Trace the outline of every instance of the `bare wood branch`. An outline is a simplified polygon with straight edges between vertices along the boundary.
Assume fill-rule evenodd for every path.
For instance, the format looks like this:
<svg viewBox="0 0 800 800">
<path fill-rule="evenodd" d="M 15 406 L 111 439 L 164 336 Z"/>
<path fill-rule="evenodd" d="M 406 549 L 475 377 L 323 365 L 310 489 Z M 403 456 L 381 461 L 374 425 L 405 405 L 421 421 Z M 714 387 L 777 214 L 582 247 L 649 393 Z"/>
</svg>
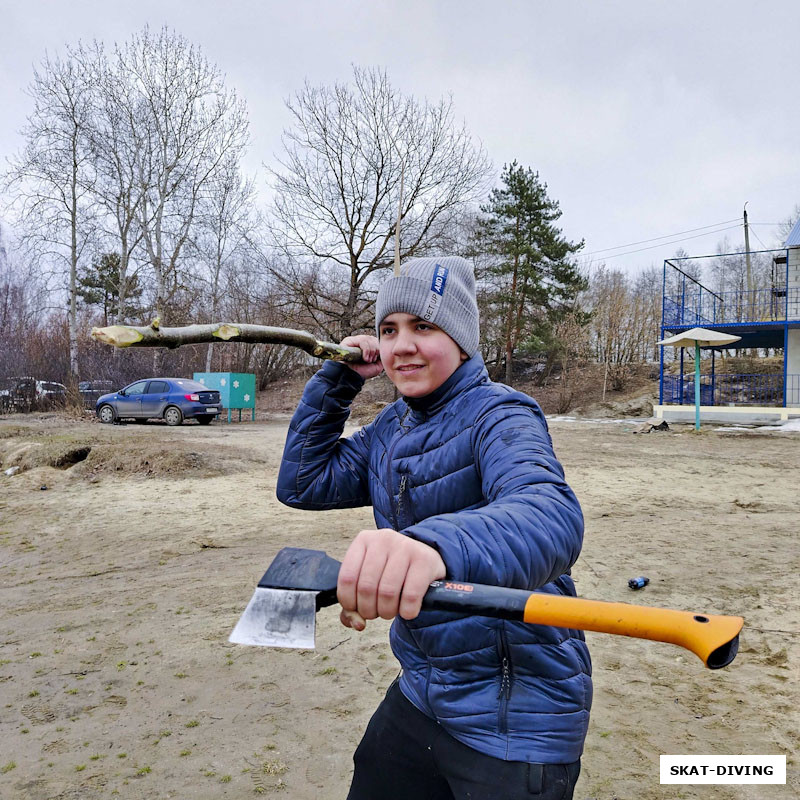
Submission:
<svg viewBox="0 0 800 800">
<path fill-rule="evenodd" d="M 160 347 L 175 348 L 183 345 L 224 341 L 251 343 L 283 344 L 297 347 L 318 358 L 347 362 L 361 361 L 361 349 L 318 340 L 308 332 L 291 329 L 250 324 L 228 323 L 197 324 L 181 327 L 161 327 L 156 319 L 150 326 L 131 326 L 119 325 L 92 328 L 91 335 L 94 340 L 121 348 L 130 347 Z"/>
</svg>

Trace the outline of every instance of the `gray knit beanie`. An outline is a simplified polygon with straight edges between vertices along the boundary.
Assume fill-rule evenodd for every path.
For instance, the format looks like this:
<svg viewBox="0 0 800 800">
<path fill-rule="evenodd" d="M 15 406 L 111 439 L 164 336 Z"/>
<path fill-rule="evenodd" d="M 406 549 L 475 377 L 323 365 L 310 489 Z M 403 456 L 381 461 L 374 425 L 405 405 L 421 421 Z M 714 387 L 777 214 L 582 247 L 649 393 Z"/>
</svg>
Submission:
<svg viewBox="0 0 800 800">
<path fill-rule="evenodd" d="M 380 323 L 391 313 L 402 312 L 414 315 L 435 325 L 446 332 L 470 358 L 477 352 L 479 341 L 479 314 L 476 300 L 474 271 L 471 264 L 461 257 L 448 256 L 437 258 L 415 258 L 401 265 L 400 274 L 390 277 L 380 287 L 376 303 L 376 328 L 379 334 Z"/>
</svg>

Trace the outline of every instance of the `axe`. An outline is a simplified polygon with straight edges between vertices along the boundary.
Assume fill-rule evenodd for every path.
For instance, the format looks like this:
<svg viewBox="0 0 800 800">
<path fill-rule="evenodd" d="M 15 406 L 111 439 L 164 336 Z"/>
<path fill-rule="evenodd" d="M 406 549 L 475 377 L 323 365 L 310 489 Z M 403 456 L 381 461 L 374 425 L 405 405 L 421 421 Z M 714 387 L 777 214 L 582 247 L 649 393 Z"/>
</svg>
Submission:
<svg viewBox="0 0 800 800">
<path fill-rule="evenodd" d="M 729 665 L 737 655 L 739 635 L 744 620 L 740 617 L 712 615 L 579 598 L 447 580 L 437 580 L 430 584 L 422 603 L 422 608 L 472 614 L 564 628 L 587 630 L 671 643 L 686 648 L 698 656 L 709 669 L 718 669 Z M 232 643 L 270 647 L 314 648 L 316 611 L 337 602 L 336 589 L 340 563 L 321 551 L 296 548 L 282 548 L 259 582 L 255 592 L 229 638 Z"/>
</svg>

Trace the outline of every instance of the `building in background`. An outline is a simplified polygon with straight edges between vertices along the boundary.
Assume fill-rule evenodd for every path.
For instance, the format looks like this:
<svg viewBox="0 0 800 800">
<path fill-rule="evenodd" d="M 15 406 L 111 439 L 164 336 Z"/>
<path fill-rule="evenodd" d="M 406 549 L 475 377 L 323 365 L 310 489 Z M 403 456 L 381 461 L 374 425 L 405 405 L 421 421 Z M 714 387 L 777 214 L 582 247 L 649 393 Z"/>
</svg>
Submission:
<svg viewBox="0 0 800 800">
<path fill-rule="evenodd" d="M 700 388 L 701 420 L 748 423 L 778 421 L 800 416 L 800 223 L 798 219 L 782 249 L 665 260 L 663 276 L 661 339 L 698 326 L 740 336 L 740 341 L 726 347 L 704 348 L 702 354 Z M 654 410 L 656 417 L 672 421 L 690 421 L 694 419 L 694 365 L 682 348 L 673 361 L 665 361 L 665 352 L 661 354 L 659 405 Z"/>
</svg>

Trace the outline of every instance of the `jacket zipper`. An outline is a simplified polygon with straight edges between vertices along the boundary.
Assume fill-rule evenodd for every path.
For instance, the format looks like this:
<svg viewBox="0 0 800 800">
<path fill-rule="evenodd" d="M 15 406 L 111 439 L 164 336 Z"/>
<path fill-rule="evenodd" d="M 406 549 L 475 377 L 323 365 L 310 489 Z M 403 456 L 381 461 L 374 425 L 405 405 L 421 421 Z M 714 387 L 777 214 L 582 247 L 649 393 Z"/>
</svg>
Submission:
<svg viewBox="0 0 800 800">
<path fill-rule="evenodd" d="M 407 474 L 402 474 L 400 482 L 397 506 L 396 521 L 401 527 L 406 527 L 406 515 L 404 513 L 404 496 L 407 490 L 408 478 Z"/>
<path fill-rule="evenodd" d="M 397 441 L 391 447 L 387 454 L 387 483 L 390 493 L 390 507 L 392 512 L 394 526 L 393 524 L 394 531 L 399 529 L 397 512 L 398 510 L 394 503 L 394 487 L 392 477 L 392 457 Z"/>
<path fill-rule="evenodd" d="M 505 625 L 501 627 L 500 638 L 501 678 L 498 695 L 499 703 L 499 713 L 498 726 L 499 732 L 504 734 L 508 732 L 508 707 L 510 700 L 512 690 L 513 678 L 513 672 L 509 649 L 507 642 Z"/>
<path fill-rule="evenodd" d="M 387 454 L 386 471 L 387 469 L 387 482 L 390 492 L 391 501 L 390 505 L 393 513 L 394 530 L 400 530 L 399 520 L 400 508 L 403 493 L 406 487 L 407 477 L 405 474 L 401 476 L 397 506 L 393 501 L 394 487 L 392 477 L 392 456 L 395 448 L 406 431 L 404 427 L 404 423 L 410 409 L 407 409 L 404 415 L 399 421 L 399 430 L 400 434 L 392 445 Z"/>
</svg>

